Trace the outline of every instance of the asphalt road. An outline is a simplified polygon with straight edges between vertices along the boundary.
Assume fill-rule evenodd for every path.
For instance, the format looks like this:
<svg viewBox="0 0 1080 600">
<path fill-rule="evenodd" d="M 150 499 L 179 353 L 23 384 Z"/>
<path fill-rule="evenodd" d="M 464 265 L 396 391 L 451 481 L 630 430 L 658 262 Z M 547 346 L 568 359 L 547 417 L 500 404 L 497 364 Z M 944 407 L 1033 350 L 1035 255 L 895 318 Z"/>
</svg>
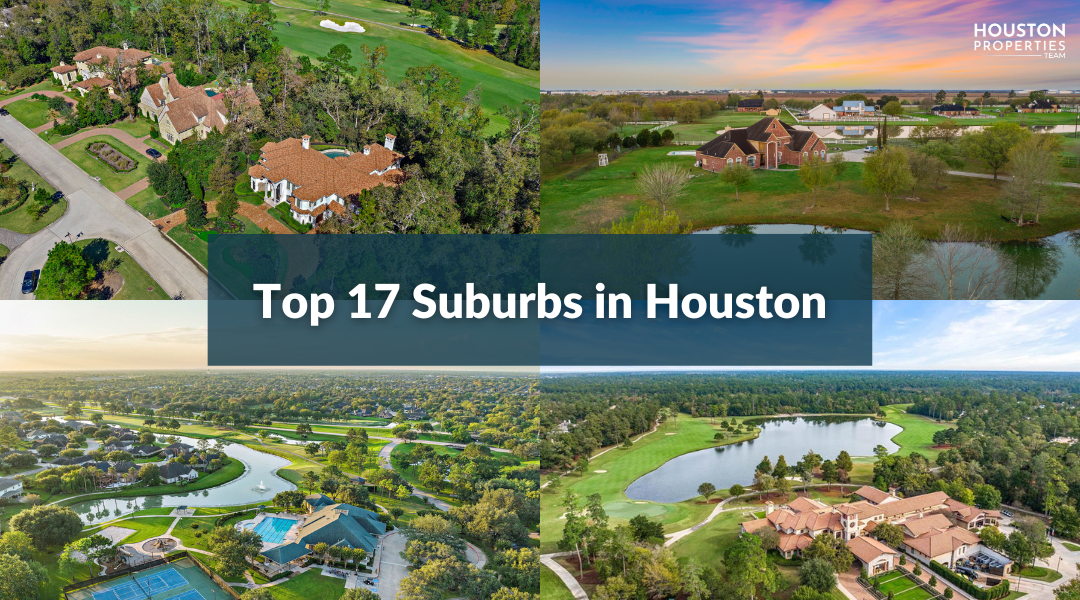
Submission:
<svg viewBox="0 0 1080 600">
<path fill-rule="evenodd" d="M 27 271 L 41 268 L 50 249 L 62 239 L 104 238 L 122 246 L 129 256 L 142 266 L 171 297 L 181 296 L 185 299 L 204 300 L 207 295 L 207 275 L 190 257 L 162 235 L 149 221 L 43 140 L 11 116 L 0 116 L 0 139 L 47 182 L 65 195 L 68 202 L 67 212 L 53 224 L 34 234 L 14 249 L 0 267 L 0 299 L 33 299 L 33 294 L 21 294 L 22 275 Z"/>
</svg>

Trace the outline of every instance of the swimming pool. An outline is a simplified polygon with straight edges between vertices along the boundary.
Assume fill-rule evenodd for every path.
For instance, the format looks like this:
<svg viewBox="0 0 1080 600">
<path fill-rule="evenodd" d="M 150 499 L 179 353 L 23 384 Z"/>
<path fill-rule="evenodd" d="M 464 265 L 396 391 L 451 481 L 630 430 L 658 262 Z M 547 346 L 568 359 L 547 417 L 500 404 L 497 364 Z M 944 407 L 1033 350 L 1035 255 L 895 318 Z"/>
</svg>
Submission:
<svg viewBox="0 0 1080 600">
<path fill-rule="evenodd" d="M 261 536 L 263 542 L 267 543 L 280 544 L 283 540 L 287 531 L 295 524 L 295 520 L 272 517 L 266 517 L 252 529 Z"/>
</svg>

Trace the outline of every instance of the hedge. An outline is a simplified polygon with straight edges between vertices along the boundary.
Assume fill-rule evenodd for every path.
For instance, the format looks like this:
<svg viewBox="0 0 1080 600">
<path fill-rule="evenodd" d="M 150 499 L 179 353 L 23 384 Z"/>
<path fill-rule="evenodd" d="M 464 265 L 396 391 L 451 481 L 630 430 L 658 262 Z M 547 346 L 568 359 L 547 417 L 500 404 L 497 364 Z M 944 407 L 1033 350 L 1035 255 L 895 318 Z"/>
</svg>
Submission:
<svg viewBox="0 0 1080 600">
<path fill-rule="evenodd" d="M 930 569 L 947 580 L 955 585 L 963 591 L 977 600 L 995 600 L 1008 595 L 1010 588 L 1008 579 L 1004 579 L 997 585 L 990 588 L 980 588 L 967 579 L 949 569 L 937 561 L 930 561 Z"/>
<path fill-rule="evenodd" d="M 14 211 L 23 206 L 26 201 L 29 197 L 29 190 L 23 183 L 17 183 L 22 190 L 21 199 L 12 205 L 6 208 L 0 209 L 0 216 Z"/>
</svg>

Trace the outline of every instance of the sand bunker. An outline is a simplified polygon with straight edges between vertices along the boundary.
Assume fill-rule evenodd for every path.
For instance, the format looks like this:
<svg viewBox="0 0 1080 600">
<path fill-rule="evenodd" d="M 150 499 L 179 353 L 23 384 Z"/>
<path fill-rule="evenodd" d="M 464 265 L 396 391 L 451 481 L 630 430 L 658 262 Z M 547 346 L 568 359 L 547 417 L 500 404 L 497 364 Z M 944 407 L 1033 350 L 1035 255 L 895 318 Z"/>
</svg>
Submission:
<svg viewBox="0 0 1080 600">
<path fill-rule="evenodd" d="M 607 470 L 594 470 L 594 473 L 602 474 L 607 472 Z"/>
<path fill-rule="evenodd" d="M 664 434 L 669 436 L 672 435 L 677 435 L 677 433 L 673 433 L 675 432 L 671 433 L 668 433 Z"/>
<path fill-rule="evenodd" d="M 99 532 L 99 534 L 108 539 L 114 544 L 136 532 L 134 529 L 113 526 L 109 526 Z"/>
<path fill-rule="evenodd" d="M 326 19 L 320 22 L 320 26 L 326 28 L 342 32 L 347 32 L 364 33 L 365 29 L 359 24 L 355 22 L 347 22 L 342 25 L 340 25 L 331 20 Z"/>
</svg>

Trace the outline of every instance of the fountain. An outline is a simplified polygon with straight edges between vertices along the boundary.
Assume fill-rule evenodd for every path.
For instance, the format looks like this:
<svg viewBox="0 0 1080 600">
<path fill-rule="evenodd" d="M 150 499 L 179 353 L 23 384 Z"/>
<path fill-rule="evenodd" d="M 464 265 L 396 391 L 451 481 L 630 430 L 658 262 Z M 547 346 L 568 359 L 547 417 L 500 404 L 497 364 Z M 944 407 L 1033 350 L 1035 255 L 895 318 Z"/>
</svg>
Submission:
<svg viewBox="0 0 1080 600">
<path fill-rule="evenodd" d="M 260 482 L 258 486 L 254 488 L 253 489 L 253 490 L 261 493 L 264 492 L 269 491 L 269 488 L 265 487 L 262 480 L 260 480 Z"/>
</svg>

